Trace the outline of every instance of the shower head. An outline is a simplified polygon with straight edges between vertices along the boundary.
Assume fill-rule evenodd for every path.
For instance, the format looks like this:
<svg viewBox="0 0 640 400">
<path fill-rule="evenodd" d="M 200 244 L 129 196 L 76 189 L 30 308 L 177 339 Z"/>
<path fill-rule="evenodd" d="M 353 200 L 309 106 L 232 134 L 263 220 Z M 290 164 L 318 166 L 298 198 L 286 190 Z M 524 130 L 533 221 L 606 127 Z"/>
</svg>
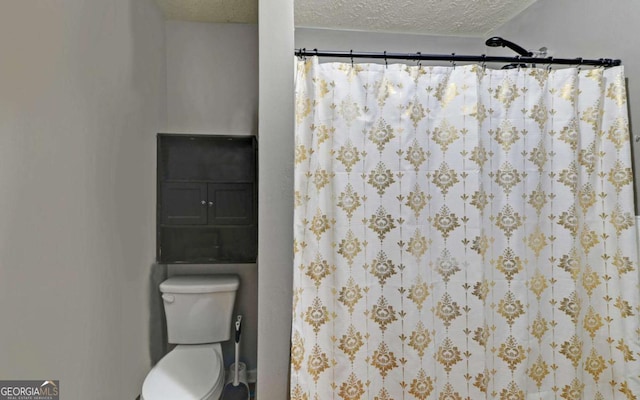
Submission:
<svg viewBox="0 0 640 400">
<path fill-rule="evenodd" d="M 485 41 L 486 46 L 493 47 L 507 47 L 514 51 L 522 56 L 529 57 L 533 56 L 533 53 L 526 50 L 520 46 L 514 43 L 504 39 L 500 37 L 492 37 Z"/>
</svg>

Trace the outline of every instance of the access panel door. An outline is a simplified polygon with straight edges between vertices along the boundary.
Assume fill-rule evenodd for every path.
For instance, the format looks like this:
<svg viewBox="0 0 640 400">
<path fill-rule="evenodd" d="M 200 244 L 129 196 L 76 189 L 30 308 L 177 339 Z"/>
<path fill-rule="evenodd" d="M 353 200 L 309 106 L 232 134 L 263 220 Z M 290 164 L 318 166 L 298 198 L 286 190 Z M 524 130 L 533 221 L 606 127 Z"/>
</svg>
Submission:
<svg viewBox="0 0 640 400">
<path fill-rule="evenodd" d="M 254 188 L 252 183 L 228 183 L 226 184 L 209 184 L 208 189 L 208 204 L 209 208 L 208 221 L 210 225 L 246 225 L 253 224 L 255 219 L 253 195 L 254 197 Z"/>
<path fill-rule="evenodd" d="M 181 182 L 179 183 L 173 182 L 162 184 L 162 225 L 203 225 L 207 224 L 207 183 Z"/>
</svg>

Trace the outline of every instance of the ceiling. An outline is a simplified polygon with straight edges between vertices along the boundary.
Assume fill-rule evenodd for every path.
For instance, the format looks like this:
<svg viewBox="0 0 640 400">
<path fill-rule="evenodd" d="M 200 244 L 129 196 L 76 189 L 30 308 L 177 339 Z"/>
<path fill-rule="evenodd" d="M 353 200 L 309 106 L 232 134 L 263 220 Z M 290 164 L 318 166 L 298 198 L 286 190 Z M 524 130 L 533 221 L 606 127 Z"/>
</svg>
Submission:
<svg viewBox="0 0 640 400">
<path fill-rule="evenodd" d="M 537 0 L 333 0 L 295 0 L 295 26 L 300 27 L 425 34 L 482 37 L 512 18 Z M 168 19 L 207 22 L 238 23 L 257 23 L 257 0 L 156 0 Z"/>
</svg>

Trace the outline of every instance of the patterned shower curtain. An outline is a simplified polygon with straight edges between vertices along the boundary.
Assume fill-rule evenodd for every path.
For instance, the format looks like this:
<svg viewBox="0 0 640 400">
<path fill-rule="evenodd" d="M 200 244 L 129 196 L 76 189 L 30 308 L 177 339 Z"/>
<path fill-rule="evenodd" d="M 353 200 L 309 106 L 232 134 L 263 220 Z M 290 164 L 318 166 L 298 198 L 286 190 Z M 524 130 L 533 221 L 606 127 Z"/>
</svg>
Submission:
<svg viewBox="0 0 640 400">
<path fill-rule="evenodd" d="M 319 64 L 316 57 L 297 61 L 296 91 L 294 259 L 294 302 L 291 344 L 291 398 L 295 400 L 414 399 L 635 399 L 640 397 L 639 291 L 636 240 L 633 213 L 633 187 L 625 83 L 622 67 L 603 69 L 540 69 L 486 70 L 479 66 L 450 67 L 333 63 Z"/>
</svg>

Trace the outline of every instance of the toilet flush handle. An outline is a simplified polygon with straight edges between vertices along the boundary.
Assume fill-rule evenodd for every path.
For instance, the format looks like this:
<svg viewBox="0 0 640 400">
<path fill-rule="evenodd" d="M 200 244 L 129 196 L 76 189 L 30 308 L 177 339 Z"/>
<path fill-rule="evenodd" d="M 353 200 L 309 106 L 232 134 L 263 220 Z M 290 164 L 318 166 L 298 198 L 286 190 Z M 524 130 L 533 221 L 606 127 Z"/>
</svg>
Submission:
<svg viewBox="0 0 640 400">
<path fill-rule="evenodd" d="M 175 300 L 175 296 L 168 294 L 163 294 L 162 297 L 165 302 L 169 303 L 173 303 Z"/>
</svg>

